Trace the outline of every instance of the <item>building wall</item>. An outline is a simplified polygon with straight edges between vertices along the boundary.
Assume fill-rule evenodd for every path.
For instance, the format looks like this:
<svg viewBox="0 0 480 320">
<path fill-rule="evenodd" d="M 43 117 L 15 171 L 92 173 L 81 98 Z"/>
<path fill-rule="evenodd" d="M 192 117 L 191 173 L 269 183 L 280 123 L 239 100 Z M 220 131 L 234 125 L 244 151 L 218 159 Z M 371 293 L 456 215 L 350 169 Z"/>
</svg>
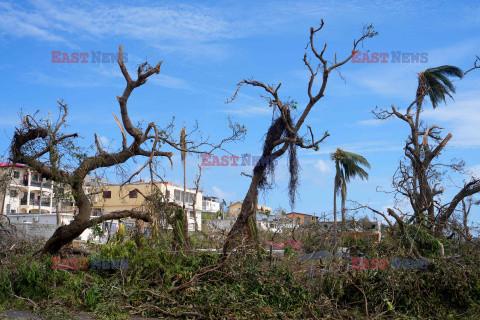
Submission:
<svg viewBox="0 0 480 320">
<path fill-rule="evenodd" d="M 93 209 L 98 212 L 107 213 L 120 210 L 131 210 L 140 207 L 144 203 L 144 199 L 142 195 L 138 193 L 135 198 L 135 188 L 145 195 L 152 194 L 152 186 L 148 183 L 142 183 L 140 184 L 131 184 L 123 186 L 115 185 L 104 186 L 100 189 L 103 191 L 93 198 Z M 193 217 L 193 198 L 195 194 L 195 190 L 191 189 L 186 189 L 187 194 L 186 201 L 186 209 L 188 213 L 189 228 L 192 232 L 195 228 L 195 219 L 200 231 L 202 221 L 201 217 L 202 207 L 202 193 L 198 192 L 196 199 L 195 210 L 195 217 Z M 182 194 L 184 188 L 170 183 L 158 183 L 157 185 L 162 193 L 171 201 L 183 206 Z"/>
<path fill-rule="evenodd" d="M 291 223 L 283 221 L 275 221 L 261 220 L 257 220 L 257 227 L 263 230 L 268 230 L 272 232 L 279 232 L 283 230 L 291 228 Z M 221 230 L 228 231 L 231 229 L 236 220 L 237 219 L 213 219 L 211 220 L 207 220 L 206 223 L 208 227 Z"/>
<path fill-rule="evenodd" d="M 15 214 L 17 215 L 12 214 L 7 216 L 9 217 L 11 223 L 16 227 L 19 232 L 19 235 L 28 238 L 42 238 L 49 239 L 57 228 L 56 219 L 56 214 Z M 69 224 L 73 219 L 73 214 L 61 214 L 61 224 Z M 92 233 L 92 229 L 86 229 L 79 238 L 79 240 L 87 241 Z"/>
<path fill-rule="evenodd" d="M 202 211 L 205 212 L 210 212 L 215 213 L 219 211 L 220 209 L 220 202 L 212 200 L 213 199 L 203 199 L 202 202 Z"/>
<path fill-rule="evenodd" d="M 232 218 L 238 216 L 239 212 L 240 213 L 243 202 L 241 201 L 239 201 L 235 203 L 228 206 L 228 216 Z M 270 207 L 268 207 L 261 205 L 257 205 L 257 211 L 261 212 L 265 212 L 269 211 L 271 214 L 272 210 Z"/>
<path fill-rule="evenodd" d="M 310 215 L 295 213 L 288 213 L 286 216 L 293 220 L 294 223 L 297 224 L 301 225 L 308 224 L 314 221 L 318 220 L 318 217 Z"/>
<path fill-rule="evenodd" d="M 57 227 L 56 225 L 37 224 L 31 223 L 23 223 L 11 222 L 17 230 L 19 235 L 29 239 L 40 238 L 47 239 L 51 237 L 55 231 Z"/>
</svg>

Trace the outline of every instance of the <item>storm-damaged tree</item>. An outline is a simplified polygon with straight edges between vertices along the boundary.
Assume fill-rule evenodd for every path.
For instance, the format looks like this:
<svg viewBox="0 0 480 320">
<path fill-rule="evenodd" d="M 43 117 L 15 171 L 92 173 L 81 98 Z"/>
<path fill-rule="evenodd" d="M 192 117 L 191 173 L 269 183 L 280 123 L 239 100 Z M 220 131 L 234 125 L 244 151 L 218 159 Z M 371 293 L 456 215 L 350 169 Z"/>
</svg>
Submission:
<svg viewBox="0 0 480 320">
<path fill-rule="evenodd" d="M 470 217 L 472 207 L 480 204 L 480 201 L 474 200 L 473 196 L 470 196 L 463 199 L 462 200 L 460 205 L 456 208 L 455 212 L 450 219 L 445 229 L 446 234 L 451 233 L 447 238 L 452 238 L 456 236 L 460 239 L 462 239 L 466 241 L 470 241 L 472 239 L 472 235 L 470 231 L 469 220 L 469 215 Z"/>
<path fill-rule="evenodd" d="M 443 138 L 441 128 L 437 125 L 428 125 L 420 118 L 425 108 L 423 104 L 427 95 L 435 110 L 440 102 L 445 102 L 447 97 L 451 97 L 455 90 L 450 78 L 454 77 L 462 78 L 464 74 L 459 68 L 448 65 L 425 70 L 418 75 L 418 84 L 415 99 L 403 112 L 392 105 L 390 109 L 381 110 L 377 109 L 372 111 L 377 119 L 398 118 L 408 125 L 409 135 L 405 144 L 405 157 L 401 159 L 392 183 L 396 199 L 408 201 L 412 211 L 411 217 L 406 221 L 407 225 L 413 223 L 423 226 L 432 234 L 441 236 L 449 220 L 459 204 L 466 198 L 480 192 L 480 180 L 473 177 L 463 185 L 458 193 L 448 202 L 444 202 L 441 197 L 446 189 L 442 185 L 447 174 L 452 171 L 459 173 L 463 172 L 464 161 L 454 159 L 451 163 L 442 162 L 439 158 L 442 151 L 453 136 L 450 132 Z M 389 208 L 389 214 L 398 221 L 399 215 Z"/>
<path fill-rule="evenodd" d="M 199 164 L 198 167 L 198 173 L 195 178 L 194 183 L 195 188 L 195 192 L 194 196 L 192 200 L 192 204 L 194 220 L 195 232 L 199 231 L 197 219 L 196 214 L 197 197 L 199 192 L 202 192 L 200 182 L 202 174 L 202 168 Z"/>
<path fill-rule="evenodd" d="M 303 62 L 311 75 L 307 85 L 308 101 L 305 107 L 300 113 L 298 120 L 294 120 L 294 114 L 297 109 L 297 103 L 280 98 L 278 91 L 282 83 L 275 85 L 266 84 L 252 79 L 241 81 L 233 97 L 229 102 L 235 99 L 240 88 L 244 85 L 248 85 L 261 88 L 266 92 L 269 105 L 272 109 L 272 122 L 266 134 L 262 155 L 254 167 L 250 186 L 242 204 L 241 211 L 224 244 L 223 253 L 228 252 L 241 241 L 243 236 L 250 237 L 248 225 L 255 213 L 259 190 L 265 190 L 269 185 L 268 179 L 273 173 L 276 160 L 289 151 L 288 165 L 290 174 L 289 189 L 290 205 L 294 207 L 296 190 L 298 183 L 298 170 L 297 147 L 308 149 L 319 149 L 318 145 L 329 135 L 326 131 L 319 140 L 314 138 L 313 130 L 307 126 L 310 135 L 301 135 L 300 130 L 311 110 L 324 95 L 328 80 L 331 73 L 336 71 L 351 59 L 359 44 L 367 38 L 373 37 L 377 34 L 371 25 L 364 28 L 364 32 L 359 39 L 354 41 L 352 49 L 344 59 L 338 60 L 336 53 L 332 63 L 325 58 L 326 44 L 319 50 L 314 43 L 314 39 L 317 33 L 322 30 L 324 24 L 323 19 L 318 28 L 311 28 L 307 48 L 309 46 L 314 56 L 316 63 L 311 62 L 306 53 L 303 58 Z M 318 90 L 313 88 L 316 79 L 321 80 Z"/>
<path fill-rule="evenodd" d="M 186 131 L 184 126 L 181 131 L 180 140 L 180 145 L 182 149 L 181 154 L 181 159 L 183 170 L 183 191 L 182 200 L 183 216 L 182 220 L 183 224 L 183 229 L 186 248 L 190 248 L 190 241 L 188 231 L 188 216 L 185 204 L 187 196 L 186 189 L 186 157 L 187 153 L 186 148 L 187 150 L 186 139 Z"/>
<path fill-rule="evenodd" d="M 343 232 L 345 225 L 345 212 L 346 208 L 345 204 L 347 196 L 347 185 L 351 179 L 357 176 L 362 179 L 368 179 L 368 173 L 360 166 L 364 166 L 370 169 L 370 164 L 363 156 L 337 148 L 336 152 L 331 154 L 331 158 L 335 163 L 334 192 L 334 203 L 333 207 L 334 217 L 334 247 L 337 243 L 337 202 L 336 198 L 339 193 L 341 197 L 341 217 L 342 221 L 341 226 L 341 232 Z"/>
<path fill-rule="evenodd" d="M 122 51 L 123 47 L 119 47 L 118 63 L 126 82 L 126 86 L 121 97 L 116 96 L 120 107 L 121 121 L 115 114 L 114 117 L 122 133 L 122 145 L 119 151 L 111 152 L 104 151 L 95 132 L 94 155 L 89 156 L 85 150 L 74 143 L 74 139 L 78 137 L 78 133 L 66 134 L 61 132 L 66 126 L 68 111 L 67 105 L 58 100 L 60 111 L 58 119 L 54 122 L 49 118 L 40 120 L 37 114 L 24 116 L 21 125 L 16 128 L 10 148 L 11 162 L 26 164 L 46 178 L 59 184 L 68 186 L 71 190 L 75 203 L 78 208 L 78 213 L 70 224 L 58 228 L 44 246 L 42 253 L 56 253 L 63 246 L 82 234 L 85 229 L 108 220 L 127 218 L 140 219 L 144 221 L 151 221 L 148 214 L 139 210 L 122 210 L 109 213 L 91 219 L 92 207 L 91 199 L 84 188 L 84 182 L 87 175 L 94 170 L 120 165 L 135 157 L 144 157 L 149 160 L 124 183 L 128 183 L 146 167 L 163 158 L 169 159 L 172 166 L 172 152 L 160 151 L 161 147 L 166 145 L 182 152 L 180 142 L 172 138 L 173 122 L 161 131 L 153 121 L 143 129 L 141 124 L 133 125 L 128 112 L 127 105 L 128 100 L 133 91 L 144 84 L 151 76 L 160 72 L 161 60 L 154 68 L 147 62 L 140 64 L 137 71 L 137 79 L 133 80 L 124 63 Z M 231 136 L 216 144 L 212 144 L 207 141 L 200 141 L 197 146 L 205 146 L 209 150 L 197 150 L 191 147 L 189 152 L 209 153 L 218 148 L 222 148 L 223 143 L 235 140 L 243 136 L 244 128 L 239 125 L 230 123 Z"/>
</svg>

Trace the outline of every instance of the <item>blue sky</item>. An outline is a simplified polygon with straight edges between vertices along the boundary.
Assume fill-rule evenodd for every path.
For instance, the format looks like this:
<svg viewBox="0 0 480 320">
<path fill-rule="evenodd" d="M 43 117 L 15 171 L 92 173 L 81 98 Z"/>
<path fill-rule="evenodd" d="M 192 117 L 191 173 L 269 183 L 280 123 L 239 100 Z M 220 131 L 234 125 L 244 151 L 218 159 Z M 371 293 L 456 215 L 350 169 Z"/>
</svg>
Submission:
<svg viewBox="0 0 480 320">
<path fill-rule="evenodd" d="M 227 146 L 231 153 L 260 155 L 263 136 L 270 124 L 271 110 L 255 89 L 245 88 L 232 104 L 223 103 L 234 94 L 236 83 L 250 77 L 269 83 L 282 83 L 281 96 L 294 98 L 301 107 L 306 103 L 308 74 L 302 62 L 310 26 L 317 26 L 322 17 L 326 25 L 317 38 L 318 45 L 328 42 L 327 54 L 332 60 L 335 52 L 344 57 L 350 52 L 353 39 L 359 37 L 363 25 L 373 23 L 380 35 L 367 41 L 361 51 L 428 53 L 428 63 L 348 64 L 341 68 L 342 79 L 336 74 L 331 78 L 324 97 L 311 112 L 307 122 L 318 136 L 327 130 L 331 135 L 316 151 L 300 150 L 301 186 L 295 211 L 318 214 L 332 211 L 333 167 L 328 154 L 338 147 L 364 155 L 372 165 L 369 181 L 353 181 L 349 188 L 349 198 L 381 209 L 394 204 L 392 194 L 377 192 L 377 187 L 389 190 L 391 179 L 403 151 L 407 128 L 397 120 L 378 122 L 369 113 L 374 107 L 407 106 L 413 99 L 416 87 L 416 73 L 430 67 L 448 64 L 470 69 L 476 54 L 480 54 L 480 4 L 467 1 L 448 2 L 384 1 L 220 1 L 155 1 L 102 1 L 92 4 L 86 1 L 0 1 L 0 85 L 1 131 L 0 150 L 7 150 L 21 108 L 28 112 L 39 110 L 43 115 L 56 111 L 56 101 L 61 98 L 70 106 L 69 131 L 81 133 L 81 145 L 91 145 L 95 131 L 105 146 L 114 149 L 121 145 L 121 136 L 111 113 L 120 114 L 116 97 L 123 92 L 124 80 L 116 63 L 51 63 L 52 51 L 116 53 L 120 44 L 128 55 L 127 67 L 134 73 L 138 64 L 146 58 L 153 64 L 163 59 L 160 74 L 135 91 L 129 101 L 129 112 L 133 121 L 155 122 L 160 126 L 168 125 L 174 115 L 178 130 L 184 125 L 189 129 L 197 120 L 204 135 L 216 142 L 227 134 L 227 115 L 245 125 L 248 131 L 245 141 Z M 457 82 L 456 100 L 425 113 L 425 121 L 441 125 L 454 135 L 443 155 L 446 159 L 462 157 L 473 174 L 480 175 L 480 109 L 480 70 Z M 203 174 L 204 193 L 223 197 L 228 202 L 242 200 L 248 188 L 248 178 L 239 175 L 241 171 L 249 172 L 253 168 L 209 167 Z M 281 161 L 277 169 L 276 188 L 261 196 L 259 203 L 275 208 L 282 207 L 288 211 L 286 161 Z M 175 155 L 173 171 L 167 161 L 161 173 L 168 180 L 179 184 L 182 180 L 179 155 Z M 445 182 L 447 200 L 466 176 L 457 177 Z M 188 160 L 188 181 L 193 181 L 200 159 L 191 156 Z M 473 208 L 472 220 L 480 221 L 480 208 Z M 128 164 L 132 172 L 143 163 L 139 160 Z M 118 179 L 109 173 L 111 180 Z"/>
</svg>

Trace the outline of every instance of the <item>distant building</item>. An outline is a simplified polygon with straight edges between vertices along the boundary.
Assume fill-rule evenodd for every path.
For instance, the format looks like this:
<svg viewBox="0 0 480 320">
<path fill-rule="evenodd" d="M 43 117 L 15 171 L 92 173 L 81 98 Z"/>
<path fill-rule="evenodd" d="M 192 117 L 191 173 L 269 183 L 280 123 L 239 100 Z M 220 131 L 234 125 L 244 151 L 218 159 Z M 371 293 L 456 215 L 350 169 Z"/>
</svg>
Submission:
<svg viewBox="0 0 480 320">
<path fill-rule="evenodd" d="M 286 214 L 286 216 L 291 219 L 294 225 L 303 225 L 308 224 L 315 221 L 318 221 L 318 217 L 314 216 L 315 215 L 300 213 L 296 212 L 293 212 Z"/>
<path fill-rule="evenodd" d="M 274 232 L 280 232 L 283 230 L 288 229 L 293 227 L 291 220 L 283 216 L 272 215 L 264 213 L 257 212 L 255 215 L 256 223 L 258 228 L 264 230 Z M 228 218 L 226 219 L 214 219 L 206 221 L 206 227 L 209 227 L 215 230 L 221 230 L 225 232 L 228 232 L 236 221 L 236 218 Z"/>
<path fill-rule="evenodd" d="M 240 213 L 243 202 L 244 201 L 239 201 L 232 204 L 232 202 L 228 207 L 228 217 L 231 218 L 237 217 L 236 216 Z M 268 207 L 261 205 L 257 205 L 257 212 L 262 213 L 271 213 L 272 211 L 273 210 L 269 207 Z"/>
<path fill-rule="evenodd" d="M 223 200 L 217 197 L 211 196 L 203 196 L 202 201 L 202 211 L 205 212 L 215 213 L 221 210 L 221 207 Z"/>
</svg>

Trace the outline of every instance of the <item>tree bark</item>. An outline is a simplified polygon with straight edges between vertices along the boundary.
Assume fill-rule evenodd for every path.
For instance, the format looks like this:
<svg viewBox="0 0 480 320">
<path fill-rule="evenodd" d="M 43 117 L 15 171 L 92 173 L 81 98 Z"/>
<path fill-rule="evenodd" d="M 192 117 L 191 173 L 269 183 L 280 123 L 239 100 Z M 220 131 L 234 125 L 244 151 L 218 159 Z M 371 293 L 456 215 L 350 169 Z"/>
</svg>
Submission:
<svg viewBox="0 0 480 320">
<path fill-rule="evenodd" d="M 342 195 L 341 200 L 341 217 L 342 221 L 340 231 L 341 235 L 345 230 L 345 210 L 346 212 L 345 203 L 346 200 Z"/>
<path fill-rule="evenodd" d="M 250 231 L 248 227 L 248 219 L 254 214 L 255 210 L 254 206 L 256 202 L 258 195 L 258 185 L 261 178 L 265 169 L 264 167 L 263 170 L 260 170 L 254 173 L 249 189 L 243 201 L 240 213 L 228 235 L 226 240 L 224 244 L 223 251 L 224 255 L 225 255 L 232 250 L 235 243 L 239 241 L 239 237 L 244 234 L 249 235 Z"/>
<path fill-rule="evenodd" d="M 85 230 L 93 226 L 104 222 L 105 221 L 126 218 L 128 217 L 145 221 L 150 223 L 150 218 L 145 214 L 137 211 L 127 210 L 112 212 L 99 217 L 87 220 L 73 220 L 70 224 L 59 227 L 47 242 L 42 250 L 42 254 L 50 253 L 51 254 L 55 254 L 65 245 L 72 242 L 75 238 L 79 237 Z"/>
<path fill-rule="evenodd" d="M 334 196 L 333 200 L 334 202 L 333 206 L 334 220 L 334 248 L 336 248 L 337 244 L 337 208 L 336 197 L 337 191 L 335 187 L 334 188 Z"/>
</svg>

